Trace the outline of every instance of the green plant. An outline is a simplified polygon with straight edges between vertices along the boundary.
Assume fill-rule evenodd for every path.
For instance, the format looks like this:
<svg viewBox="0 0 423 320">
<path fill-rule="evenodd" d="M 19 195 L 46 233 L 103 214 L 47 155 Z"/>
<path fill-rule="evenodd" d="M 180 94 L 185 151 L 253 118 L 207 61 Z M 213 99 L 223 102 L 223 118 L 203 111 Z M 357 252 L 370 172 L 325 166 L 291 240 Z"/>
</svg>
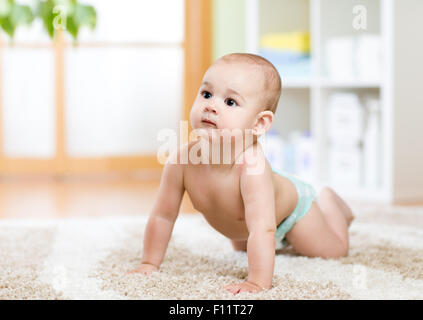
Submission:
<svg viewBox="0 0 423 320">
<path fill-rule="evenodd" d="M 70 33 L 75 41 L 77 40 L 80 28 L 84 26 L 94 29 L 96 25 L 97 19 L 96 11 L 93 6 L 81 4 L 76 0 L 39 0 L 37 8 L 37 16 L 41 18 L 50 38 L 54 38 L 57 29 L 65 30 Z"/>
<path fill-rule="evenodd" d="M 91 6 L 78 3 L 77 0 L 45 0 L 43 1 L 39 1 L 37 15 L 41 18 L 46 29 L 50 37 L 54 38 L 56 30 L 63 29 L 69 32 L 76 42 L 81 27 L 84 26 L 94 29 L 96 25 L 96 18 L 97 18 L 95 9 Z"/>
<path fill-rule="evenodd" d="M 16 28 L 22 25 L 30 25 L 36 17 L 40 18 L 49 36 L 53 39 L 59 29 L 67 31 L 73 38 L 76 43 L 78 36 L 81 27 L 86 26 L 92 29 L 96 27 L 97 17 L 96 11 L 93 6 L 81 4 L 76 0 L 34 0 L 35 13 L 29 6 L 16 3 L 15 0 L 0 0 L 0 29 L 2 29 L 13 39 Z"/>
<path fill-rule="evenodd" d="M 13 39 L 15 32 L 16 28 L 22 25 L 27 25 L 31 24 L 34 19 L 34 15 L 30 7 L 26 5 L 21 5 L 17 3 L 13 0 L 0 0 L 0 28 L 4 30 L 9 37 Z"/>
</svg>

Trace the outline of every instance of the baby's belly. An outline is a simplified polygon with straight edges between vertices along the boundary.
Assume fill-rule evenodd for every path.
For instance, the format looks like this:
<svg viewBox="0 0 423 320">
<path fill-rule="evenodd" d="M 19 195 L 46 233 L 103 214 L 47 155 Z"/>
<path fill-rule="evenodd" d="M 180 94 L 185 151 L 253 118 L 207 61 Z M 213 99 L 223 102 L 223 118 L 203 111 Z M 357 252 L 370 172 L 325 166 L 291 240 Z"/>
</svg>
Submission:
<svg viewBox="0 0 423 320">
<path fill-rule="evenodd" d="M 248 238 L 248 231 L 245 220 L 244 206 L 241 197 L 237 194 L 227 192 L 226 194 L 210 195 L 206 198 L 202 194 L 198 195 L 197 192 L 189 195 L 194 206 L 204 217 L 213 228 L 225 236 L 232 239 L 244 238 Z"/>
<path fill-rule="evenodd" d="M 233 240 L 244 240 L 248 238 L 248 229 L 246 224 L 245 219 L 236 219 L 226 215 L 221 214 L 203 213 L 204 217 L 211 226 L 217 231 L 226 237 Z"/>
</svg>

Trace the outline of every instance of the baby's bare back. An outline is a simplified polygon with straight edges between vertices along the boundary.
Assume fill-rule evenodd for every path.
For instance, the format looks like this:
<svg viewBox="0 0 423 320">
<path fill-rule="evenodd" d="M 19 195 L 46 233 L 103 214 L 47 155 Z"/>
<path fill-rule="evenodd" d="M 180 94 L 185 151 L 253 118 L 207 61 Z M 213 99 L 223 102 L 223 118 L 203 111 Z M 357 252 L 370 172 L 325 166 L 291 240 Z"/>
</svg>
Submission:
<svg viewBox="0 0 423 320">
<path fill-rule="evenodd" d="M 245 219 L 245 214 L 244 205 L 240 188 L 240 181 L 242 169 L 242 164 L 224 165 L 188 164 L 184 166 L 184 186 L 190 198 L 195 209 L 202 213 L 211 226 L 225 236 L 233 240 L 244 240 L 248 238 L 248 231 Z M 275 201 L 275 223 L 277 225 L 293 211 L 297 202 L 297 197 L 295 187 L 289 180 L 273 172 L 273 181 Z M 264 170 L 271 170 L 270 166 L 267 162 Z M 257 192 L 260 192 L 259 187 Z"/>
</svg>

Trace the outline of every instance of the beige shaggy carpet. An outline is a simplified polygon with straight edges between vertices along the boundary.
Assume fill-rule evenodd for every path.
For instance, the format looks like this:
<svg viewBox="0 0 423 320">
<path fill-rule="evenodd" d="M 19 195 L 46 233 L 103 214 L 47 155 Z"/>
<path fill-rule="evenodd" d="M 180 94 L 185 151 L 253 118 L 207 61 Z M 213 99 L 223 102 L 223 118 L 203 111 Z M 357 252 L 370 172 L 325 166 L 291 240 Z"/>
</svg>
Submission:
<svg viewBox="0 0 423 320">
<path fill-rule="evenodd" d="M 423 207 L 356 207 L 356 218 L 350 229 L 350 252 L 348 257 L 336 260 L 300 257 L 290 248 L 276 254 L 274 284 L 272 289 L 256 294 L 245 293 L 235 296 L 222 290 L 223 285 L 245 279 L 247 275 L 247 254 L 233 251 L 229 241 L 212 229 L 201 216 L 181 214 L 176 222 L 172 238 L 160 271 L 148 277 L 125 273 L 138 265 L 140 261 L 144 228 L 147 220 L 147 216 L 129 217 L 51 220 L 0 220 L 0 299 L 423 299 Z"/>
</svg>

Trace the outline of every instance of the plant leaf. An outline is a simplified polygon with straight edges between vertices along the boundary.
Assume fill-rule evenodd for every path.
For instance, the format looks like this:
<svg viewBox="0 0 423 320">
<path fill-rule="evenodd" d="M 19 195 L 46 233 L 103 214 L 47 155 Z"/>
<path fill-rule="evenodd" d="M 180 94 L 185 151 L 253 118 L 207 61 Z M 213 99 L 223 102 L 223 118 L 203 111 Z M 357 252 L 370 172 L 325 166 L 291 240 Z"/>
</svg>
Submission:
<svg viewBox="0 0 423 320">
<path fill-rule="evenodd" d="M 10 13 L 10 17 L 12 22 L 16 27 L 22 25 L 29 25 L 34 19 L 34 15 L 30 7 L 25 5 L 14 4 Z"/>
<path fill-rule="evenodd" d="M 55 23 L 59 28 L 60 22 L 67 22 L 61 26 L 67 29 L 76 42 L 81 26 L 85 26 L 94 29 L 97 23 L 97 15 L 94 6 L 81 4 L 76 0 L 37 0 L 36 13 L 32 12 L 31 7 L 26 5 L 15 4 L 15 0 L 0 0 L 0 27 L 12 38 L 18 26 L 32 23 L 35 17 L 38 17 L 42 20 L 43 24 L 51 39 L 54 39 L 56 32 Z M 64 7 L 66 11 L 58 11 L 59 6 Z M 57 21 L 57 19 L 66 19 L 66 21 Z"/>
<path fill-rule="evenodd" d="M 55 34 L 54 24 L 53 26 L 54 18 L 58 15 L 53 13 L 53 10 L 55 6 L 55 4 L 53 0 L 49 0 L 45 1 L 39 1 L 37 11 L 37 16 L 41 18 L 43 22 L 43 24 L 49 35 L 51 39 L 53 39 Z"/>
<path fill-rule="evenodd" d="M 70 16 L 68 17 L 67 18 L 67 22 L 66 27 L 67 31 L 71 34 L 75 41 L 77 39 L 79 31 L 79 26 L 75 21 L 74 16 Z"/>
<path fill-rule="evenodd" d="M 84 5 L 77 3 L 75 6 L 74 15 L 75 19 L 75 23 L 80 27 L 81 26 L 87 26 L 91 28 L 92 29 L 94 29 L 96 25 L 96 12 L 93 6 L 88 5 Z"/>
<path fill-rule="evenodd" d="M 12 7 L 12 3 L 13 4 L 11 0 L 0 0 L 0 17 L 7 17 L 10 13 Z"/>
<path fill-rule="evenodd" d="M 0 18 L 0 26 L 6 33 L 11 38 L 13 38 L 15 30 L 15 28 L 13 24 L 11 23 L 10 18 L 10 17 L 4 17 Z"/>
</svg>

